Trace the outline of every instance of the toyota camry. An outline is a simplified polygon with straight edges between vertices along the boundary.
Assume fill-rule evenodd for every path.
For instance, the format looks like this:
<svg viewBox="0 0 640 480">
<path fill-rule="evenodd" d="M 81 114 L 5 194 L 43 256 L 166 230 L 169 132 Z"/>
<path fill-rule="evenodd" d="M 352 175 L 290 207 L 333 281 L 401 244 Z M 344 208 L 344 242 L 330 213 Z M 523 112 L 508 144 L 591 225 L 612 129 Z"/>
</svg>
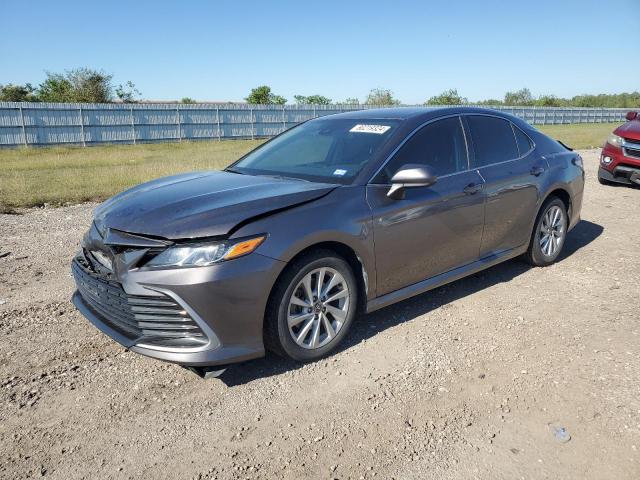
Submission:
<svg viewBox="0 0 640 480">
<path fill-rule="evenodd" d="M 263 356 L 266 349 L 302 362 L 314 361 L 337 349 L 357 317 L 519 256 L 538 267 L 557 261 L 569 231 L 579 222 L 584 182 L 582 157 L 514 116 L 488 109 L 459 107 L 431 109 L 398 108 L 358 111 L 312 119 L 274 137 L 222 171 L 195 172 L 157 179 L 116 195 L 99 206 L 72 265 L 77 288 L 72 301 L 91 323 L 131 351 L 191 368 L 203 376 L 215 376 L 230 364 Z"/>
</svg>

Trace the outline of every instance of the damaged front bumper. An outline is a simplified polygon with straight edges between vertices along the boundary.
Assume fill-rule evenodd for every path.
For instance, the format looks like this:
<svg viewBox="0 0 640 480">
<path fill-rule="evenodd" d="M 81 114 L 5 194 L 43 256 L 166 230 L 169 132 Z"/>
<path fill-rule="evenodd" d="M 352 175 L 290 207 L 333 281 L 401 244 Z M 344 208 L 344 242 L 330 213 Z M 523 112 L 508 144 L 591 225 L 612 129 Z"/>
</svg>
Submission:
<svg viewBox="0 0 640 480">
<path fill-rule="evenodd" d="M 164 361 L 195 367 L 225 365 L 264 356 L 263 335 L 263 318 L 271 287 L 286 263 L 255 253 L 247 256 L 207 267 L 162 269 L 135 268 L 106 276 L 99 268 L 92 270 L 91 253 L 80 253 L 73 261 L 72 267 L 77 287 L 72 299 L 73 303 L 84 316 L 101 331 L 131 351 Z"/>
</svg>

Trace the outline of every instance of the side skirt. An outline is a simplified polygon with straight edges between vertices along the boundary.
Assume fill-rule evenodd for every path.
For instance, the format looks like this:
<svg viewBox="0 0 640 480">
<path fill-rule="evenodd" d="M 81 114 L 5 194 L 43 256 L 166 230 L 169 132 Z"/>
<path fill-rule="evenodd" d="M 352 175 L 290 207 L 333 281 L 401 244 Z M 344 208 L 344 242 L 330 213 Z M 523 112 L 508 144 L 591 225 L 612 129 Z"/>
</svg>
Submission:
<svg viewBox="0 0 640 480">
<path fill-rule="evenodd" d="M 449 283 L 473 274 L 500 263 L 518 256 L 526 252 L 528 245 L 526 244 L 519 247 L 490 255 L 479 260 L 438 275 L 381 296 L 367 302 L 367 313 L 374 311 L 392 304 L 423 293 Z"/>
</svg>

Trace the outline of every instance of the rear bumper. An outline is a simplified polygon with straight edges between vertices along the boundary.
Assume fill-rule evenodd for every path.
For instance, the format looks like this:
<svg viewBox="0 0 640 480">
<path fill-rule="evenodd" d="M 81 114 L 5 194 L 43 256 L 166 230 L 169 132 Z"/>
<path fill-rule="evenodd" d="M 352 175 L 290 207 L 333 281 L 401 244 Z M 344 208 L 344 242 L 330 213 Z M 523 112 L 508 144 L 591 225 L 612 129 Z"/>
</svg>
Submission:
<svg viewBox="0 0 640 480">
<path fill-rule="evenodd" d="M 206 366 L 225 365 L 264 356 L 263 335 L 263 318 L 270 290 L 285 263 L 255 253 L 244 257 L 209 267 L 164 270 L 130 271 L 120 282 L 125 293 L 131 295 L 156 295 L 160 292 L 171 297 L 184 308 L 206 333 L 209 341 L 205 346 L 189 348 L 148 345 L 119 331 L 105 314 L 97 311 L 78 290 L 73 294 L 72 301 L 78 310 L 98 329 L 129 350 L 156 359 L 188 366 Z"/>
</svg>

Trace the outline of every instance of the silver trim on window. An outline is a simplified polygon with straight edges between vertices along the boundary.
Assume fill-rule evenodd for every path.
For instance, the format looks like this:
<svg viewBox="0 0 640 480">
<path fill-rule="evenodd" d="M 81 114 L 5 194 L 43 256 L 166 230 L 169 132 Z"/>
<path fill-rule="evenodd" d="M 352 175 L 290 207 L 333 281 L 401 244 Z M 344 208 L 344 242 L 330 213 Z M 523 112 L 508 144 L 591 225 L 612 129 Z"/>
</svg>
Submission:
<svg viewBox="0 0 640 480">
<path fill-rule="evenodd" d="M 421 124 L 408 134 L 398 146 L 390 153 L 382 164 L 368 180 L 367 185 L 377 185 L 388 186 L 388 183 L 374 183 L 373 180 L 393 158 L 403 145 L 419 131 L 424 127 L 439 120 L 455 117 L 459 118 L 461 123 L 467 151 L 467 164 L 469 169 L 440 176 L 437 178 L 446 178 L 451 176 L 474 171 L 479 171 L 480 169 L 498 165 L 519 160 L 529 155 L 536 147 L 534 140 L 524 131 L 507 118 L 501 116 L 488 113 L 472 112 L 474 113 L 462 113 L 452 114 L 431 119 Z M 514 128 L 518 128 L 526 135 L 530 142 L 531 148 L 526 153 L 515 158 L 480 166 L 471 166 L 471 151 L 466 129 L 463 123 L 463 117 L 468 117 L 470 116 L 484 116 L 496 118 L 508 122 L 511 126 L 518 153 L 520 153 L 515 136 Z M 475 158 L 475 148 L 474 150 L 474 160 Z"/>
</svg>

